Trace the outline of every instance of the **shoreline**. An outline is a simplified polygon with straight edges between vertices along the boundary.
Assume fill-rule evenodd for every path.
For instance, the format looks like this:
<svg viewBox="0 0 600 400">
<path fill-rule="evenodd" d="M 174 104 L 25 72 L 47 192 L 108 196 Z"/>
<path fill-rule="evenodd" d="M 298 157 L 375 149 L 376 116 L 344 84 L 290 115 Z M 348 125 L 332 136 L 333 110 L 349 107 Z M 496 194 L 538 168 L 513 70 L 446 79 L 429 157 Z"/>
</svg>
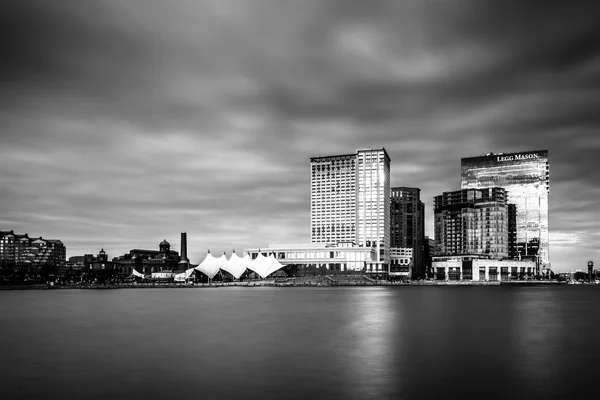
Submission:
<svg viewBox="0 0 600 400">
<path fill-rule="evenodd" d="M 25 285 L 21 284 L 7 285 L 0 285 L 0 290 L 58 290 L 81 289 L 101 290 L 126 289 L 201 289 L 237 287 L 348 287 L 385 287 L 408 286 L 568 286 L 574 285 L 566 282 L 550 281 L 495 281 L 489 282 L 471 281 L 426 281 L 405 283 L 381 281 L 368 282 L 331 282 L 327 280 L 314 279 L 314 281 L 292 282 L 261 281 L 251 282 L 237 282 L 193 284 L 160 283 L 148 284 L 111 284 L 103 285 L 99 284 L 77 285 L 60 285 L 38 284 Z M 596 283 L 583 282 L 574 284 L 583 286 L 596 285 Z"/>
</svg>

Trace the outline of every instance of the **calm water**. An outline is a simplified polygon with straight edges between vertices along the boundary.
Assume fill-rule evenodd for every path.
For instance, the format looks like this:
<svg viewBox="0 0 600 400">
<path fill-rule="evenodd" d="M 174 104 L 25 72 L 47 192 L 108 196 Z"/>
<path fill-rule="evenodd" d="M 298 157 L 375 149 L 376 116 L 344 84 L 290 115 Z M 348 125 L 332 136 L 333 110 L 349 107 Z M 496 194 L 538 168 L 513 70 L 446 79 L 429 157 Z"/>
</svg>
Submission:
<svg viewBox="0 0 600 400">
<path fill-rule="evenodd" d="M 469 398 L 596 398 L 600 368 L 600 286 L 569 287 L 426 287 L 354 288 L 251 288 L 12 291 L 0 291 L 0 377 L 2 398 L 99 398 L 292 399 L 401 399 L 450 397 Z"/>
</svg>

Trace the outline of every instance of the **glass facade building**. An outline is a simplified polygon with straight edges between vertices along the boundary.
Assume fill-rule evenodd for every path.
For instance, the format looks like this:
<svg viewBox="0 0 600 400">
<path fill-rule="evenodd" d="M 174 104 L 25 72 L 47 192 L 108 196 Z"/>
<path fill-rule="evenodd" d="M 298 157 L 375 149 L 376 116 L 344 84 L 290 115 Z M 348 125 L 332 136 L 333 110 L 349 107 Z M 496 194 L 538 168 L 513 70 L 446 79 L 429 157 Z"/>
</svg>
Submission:
<svg viewBox="0 0 600 400">
<path fill-rule="evenodd" d="M 536 259 L 543 265 L 549 264 L 549 235 L 548 212 L 549 184 L 548 150 L 515 153 L 490 153 L 484 156 L 461 159 L 461 188 L 466 189 L 495 187 L 503 187 L 507 192 L 508 203 L 515 205 L 514 216 L 514 224 L 516 228 L 516 237 L 510 240 L 514 241 L 512 255 L 520 259 Z"/>
<path fill-rule="evenodd" d="M 358 149 L 357 154 L 357 223 L 358 229 L 357 240 L 358 246 L 375 247 L 378 255 L 378 260 L 387 263 L 389 260 L 390 234 L 390 159 L 385 149 Z"/>
<path fill-rule="evenodd" d="M 496 259 L 508 258 L 508 209 L 506 201 L 506 191 L 502 188 L 494 187 L 483 189 L 466 189 L 444 193 L 434 198 L 434 223 L 436 256 L 478 255 Z"/>
<path fill-rule="evenodd" d="M 389 259 L 390 237 L 390 159 L 386 151 L 382 149 L 358 149 L 355 154 L 311 157 L 311 243 L 328 243 L 351 242 L 361 247 L 375 248 L 378 260 L 387 264 Z M 383 265 L 375 268 L 381 269 Z"/>
</svg>

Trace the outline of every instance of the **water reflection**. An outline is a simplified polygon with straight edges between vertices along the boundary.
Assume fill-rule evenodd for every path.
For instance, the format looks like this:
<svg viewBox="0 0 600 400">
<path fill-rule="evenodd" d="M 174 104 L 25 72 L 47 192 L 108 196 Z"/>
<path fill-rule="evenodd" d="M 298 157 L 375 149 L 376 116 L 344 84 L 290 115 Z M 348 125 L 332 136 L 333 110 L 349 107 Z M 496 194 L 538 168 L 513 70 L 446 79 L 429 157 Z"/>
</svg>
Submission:
<svg viewBox="0 0 600 400">
<path fill-rule="evenodd" d="M 599 373 L 600 357 L 594 346 L 600 334 L 600 323 L 596 313 L 600 292 L 597 288 L 397 287 L 391 288 L 234 288 L 228 289 L 0 292 L 0 347 L 3 353 L 0 374 L 3 378 L 3 393 L 11 394 L 10 398 L 63 398 L 86 397 L 205 398 L 231 399 L 266 398 L 390 399 L 451 397 L 470 398 L 582 397 L 586 386 L 576 382 Z"/>
<path fill-rule="evenodd" d="M 402 351 L 402 342 L 394 339 L 394 328 L 398 321 L 402 319 L 402 307 L 394 303 L 394 293 L 383 288 L 372 290 L 362 288 L 356 290 L 349 299 L 350 303 L 345 308 L 343 321 L 348 321 L 338 331 L 337 339 L 331 342 L 340 365 L 340 373 L 343 380 L 343 392 L 347 398 L 382 398 L 391 388 L 389 384 L 391 379 L 400 379 L 393 370 L 393 361 L 397 353 Z"/>
<path fill-rule="evenodd" d="M 536 382 L 536 385 L 529 385 L 528 393 L 532 396 L 551 391 L 555 396 L 572 396 L 578 393 L 585 393 L 585 388 L 576 381 L 585 379 L 594 361 L 589 352 L 591 349 L 586 341 L 592 335 L 598 338 L 599 329 L 598 320 L 589 312 L 593 307 L 592 299 L 596 293 L 585 290 L 565 288 L 533 288 L 516 291 L 512 294 L 518 306 L 513 310 L 517 317 L 516 322 L 512 325 L 515 365 L 523 379 L 528 382 Z"/>
</svg>

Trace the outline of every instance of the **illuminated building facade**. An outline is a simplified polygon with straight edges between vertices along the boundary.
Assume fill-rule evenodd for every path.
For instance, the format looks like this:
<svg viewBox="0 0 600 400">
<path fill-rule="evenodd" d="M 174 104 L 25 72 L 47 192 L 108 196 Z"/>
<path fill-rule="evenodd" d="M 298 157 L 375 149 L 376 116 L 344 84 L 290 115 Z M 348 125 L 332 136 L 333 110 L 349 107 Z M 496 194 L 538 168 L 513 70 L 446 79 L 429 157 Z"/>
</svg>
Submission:
<svg viewBox="0 0 600 400">
<path fill-rule="evenodd" d="M 54 239 L 35 238 L 31 238 L 27 234 L 16 234 L 12 231 L 0 231 L 0 263 L 4 264 L 21 265 L 32 265 L 39 266 L 44 265 L 63 266 L 66 262 L 66 249 L 62 241 Z"/>
<path fill-rule="evenodd" d="M 408 248 L 412 249 L 412 268 L 413 278 L 425 278 L 424 255 L 424 204 L 420 199 L 420 189 L 408 187 L 396 187 L 391 189 L 390 214 L 391 219 L 390 230 L 390 243 L 391 248 L 403 249 Z"/>
<path fill-rule="evenodd" d="M 356 185 L 356 154 L 343 155 L 311 158 L 311 242 L 315 243 L 338 242 L 356 242 L 357 231 L 356 210 L 356 200 L 357 196 Z"/>
<path fill-rule="evenodd" d="M 386 151 L 382 149 L 358 149 L 355 154 L 319 157 L 311 157 L 311 243 L 329 243 L 350 242 L 355 243 L 360 247 L 370 247 L 376 249 L 377 259 L 373 272 L 380 273 L 387 270 L 387 264 L 389 260 L 390 234 L 390 159 Z"/>
<path fill-rule="evenodd" d="M 496 259 L 508 258 L 508 212 L 505 189 L 498 187 L 482 189 L 466 189 L 444 193 L 434 198 L 434 221 L 436 256 L 480 255 Z"/>
<path fill-rule="evenodd" d="M 549 230 L 548 217 L 549 173 L 548 150 L 515 153 L 489 153 L 485 156 L 466 158 L 461 159 L 461 189 L 468 189 L 498 187 L 503 187 L 507 192 L 508 203 L 515 205 L 516 248 L 511 251 L 512 255 L 520 259 L 535 259 L 543 265 L 549 265 Z"/>
</svg>

